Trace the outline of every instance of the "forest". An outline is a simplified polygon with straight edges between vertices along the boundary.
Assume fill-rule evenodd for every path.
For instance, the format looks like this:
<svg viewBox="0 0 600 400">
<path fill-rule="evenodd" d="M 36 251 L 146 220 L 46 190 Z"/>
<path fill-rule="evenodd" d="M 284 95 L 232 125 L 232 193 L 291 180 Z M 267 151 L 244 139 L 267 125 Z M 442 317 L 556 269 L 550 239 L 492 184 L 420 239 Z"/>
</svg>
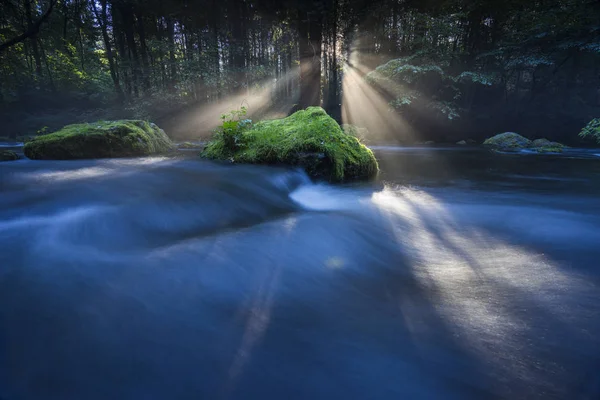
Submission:
<svg viewBox="0 0 600 400">
<path fill-rule="evenodd" d="M 0 400 L 255 400 L 459 400 L 600 400 L 600 0 L 0 0 Z"/>
<path fill-rule="evenodd" d="M 136 118 L 154 120 L 175 138 L 206 138 L 219 122 L 219 114 L 245 106 L 253 118 L 283 115 L 318 104 L 339 122 L 355 124 L 369 129 L 375 141 L 408 143 L 427 140 L 450 143 L 466 139 L 479 141 L 498 132 L 513 131 L 529 136 L 579 144 L 577 135 L 588 122 L 600 115 L 600 1 L 583 0 L 195 0 L 5 0 L 0 3 L 0 137 L 28 136 L 55 130 L 67 124 L 105 119 Z"/>
</svg>

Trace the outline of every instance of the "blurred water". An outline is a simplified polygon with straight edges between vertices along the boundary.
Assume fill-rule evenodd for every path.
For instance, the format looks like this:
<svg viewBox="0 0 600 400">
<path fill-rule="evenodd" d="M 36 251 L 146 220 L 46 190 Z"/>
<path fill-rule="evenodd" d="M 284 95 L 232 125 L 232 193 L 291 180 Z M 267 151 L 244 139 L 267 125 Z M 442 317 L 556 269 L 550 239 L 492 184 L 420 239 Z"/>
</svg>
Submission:
<svg viewBox="0 0 600 400">
<path fill-rule="evenodd" d="M 0 164 L 0 397 L 4 399 L 252 399 L 256 398 L 437 399 L 527 398 L 600 399 L 600 293 L 599 289 L 600 229 L 600 161 L 591 152 L 575 150 L 562 156 L 500 155 L 477 149 L 429 149 L 377 148 L 382 170 L 379 183 L 339 186 L 311 183 L 302 172 L 277 168 L 221 165 L 187 159 L 163 158 L 74 161 L 19 161 Z"/>
</svg>

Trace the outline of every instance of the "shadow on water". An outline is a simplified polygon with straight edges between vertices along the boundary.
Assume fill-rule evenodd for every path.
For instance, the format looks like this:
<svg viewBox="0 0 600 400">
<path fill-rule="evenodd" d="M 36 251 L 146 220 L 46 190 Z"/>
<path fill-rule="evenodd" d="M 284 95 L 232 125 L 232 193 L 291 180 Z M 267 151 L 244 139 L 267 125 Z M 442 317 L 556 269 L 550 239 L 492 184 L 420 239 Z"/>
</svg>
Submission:
<svg viewBox="0 0 600 400">
<path fill-rule="evenodd" d="M 195 161 L 158 158 L 64 162 L 15 162 L 0 171 L 0 360 L 0 396 L 7 399 L 320 398 L 378 399 L 401 398 L 592 398 L 598 393 L 596 372 L 599 358 L 598 272 L 588 263 L 600 253 L 588 244 L 597 240 L 600 222 L 585 179 L 582 195 L 570 193 L 558 205 L 539 200 L 539 192 L 507 191 L 490 202 L 490 193 L 479 190 L 499 174 L 484 167 L 475 180 L 446 156 L 394 161 L 384 155 L 382 164 L 387 182 L 384 189 L 367 186 L 337 187 L 311 184 L 302 172 L 260 167 L 231 167 Z M 444 185 L 415 188 L 405 184 L 419 181 L 402 168 L 413 168 L 426 178 L 436 176 L 431 161 L 446 174 Z M 489 163 L 489 159 L 472 156 L 469 162 Z M 528 229 L 528 220 L 540 223 L 536 230 Z M 449 185 L 449 181 L 471 182 L 463 186 Z M 565 201 L 580 212 L 565 211 Z M 556 245 L 567 238 L 572 246 Z M 562 231 L 550 229 L 558 222 Z"/>
</svg>

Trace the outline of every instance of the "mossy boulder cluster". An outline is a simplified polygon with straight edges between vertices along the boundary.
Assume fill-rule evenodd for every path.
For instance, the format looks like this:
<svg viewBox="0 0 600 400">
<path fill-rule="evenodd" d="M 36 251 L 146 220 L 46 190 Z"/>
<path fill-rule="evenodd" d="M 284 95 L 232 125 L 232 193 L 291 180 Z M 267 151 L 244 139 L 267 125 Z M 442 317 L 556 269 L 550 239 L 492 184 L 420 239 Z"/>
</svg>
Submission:
<svg viewBox="0 0 600 400">
<path fill-rule="evenodd" d="M 182 142 L 177 144 L 177 149 L 186 150 L 200 150 L 204 148 L 203 144 L 199 143 L 186 142 Z"/>
<path fill-rule="evenodd" d="M 536 151 L 540 153 L 545 153 L 549 152 L 556 153 L 562 152 L 566 146 L 557 142 L 553 142 L 546 139 L 542 139 L 530 140 L 514 132 L 504 132 L 506 133 L 499 134 L 485 140 L 483 145 L 501 151 L 516 151 L 524 149 L 528 149 Z"/>
<path fill-rule="evenodd" d="M 0 150 L 0 162 L 3 161 L 11 161 L 18 160 L 19 158 L 18 154 L 13 151 L 7 150 Z"/>
<path fill-rule="evenodd" d="M 236 163 L 265 164 L 279 164 L 303 167 L 310 177 L 337 182 L 370 178 L 378 173 L 378 165 L 373 153 L 356 138 L 343 132 L 337 122 L 333 119 L 320 107 L 310 107 L 290 115 L 286 118 L 259 122 L 240 131 L 232 140 L 223 132 L 218 132 L 208 144 L 202 153 L 203 158 L 217 160 L 229 160 Z"/>
<path fill-rule="evenodd" d="M 39 136 L 26 143 L 24 147 L 24 154 L 30 159 L 57 159 L 55 160 L 143 156 L 164 153 L 173 149 L 173 144 L 164 131 L 154 124 L 146 121 L 138 120 L 120 120 L 118 121 L 101 121 L 89 123 L 69 125 L 56 132 L 50 134 Z"/>
</svg>

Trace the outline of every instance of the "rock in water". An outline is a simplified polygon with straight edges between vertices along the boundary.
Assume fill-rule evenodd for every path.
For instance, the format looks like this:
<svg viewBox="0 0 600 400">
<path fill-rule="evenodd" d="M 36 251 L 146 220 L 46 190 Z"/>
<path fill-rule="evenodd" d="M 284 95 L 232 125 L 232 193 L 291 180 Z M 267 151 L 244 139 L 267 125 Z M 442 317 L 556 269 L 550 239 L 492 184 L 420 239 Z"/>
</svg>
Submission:
<svg viewBox="0 0 600 400">
<path fill-rule="evenodd" d="M 1 151 L 0 152 L 0 161 L 11 161 L 18 160 L 19 158 L 18 154 L 13 151 L 7 150 L 3 150 Z"/>
<path fill-rule="evenodd" d="M 532 141 L 516 133 L 508 132 L 491 137 L 484 142 L 484 145 L 500 150 L 507 151 L 512 151 L 524 149 L 529 149 L 534 150 L 540 153 L 544 153 L 551 152 L 556 153 L 560 152 L 567 147 L 559 143 L 550 141 L 544 138 Z"/>
<path fill-rule="evenodd" d="M 143 156 L 164 153 L 173 149 L 173 144 L 164 131 L 154 124 L 146 121 L 136 120 L 122 120 L 118 121 L 102 121 L 91 123 L 69 125 L 56 132 L 50 134 L 39 136 L 26 143 L 24 147 L 24 154 L 31 159 L 54 159 L 58 160 L 96 158 L 125 157 Z"/>
<path fill-rule="evenodd" d="M 320 107 L 310 107 L 305 110 L 301 110 L 286 118 L 259 122 L 252 126 L 230 133 L 218 132 L 207 145 L 201 155 L 206 158 L 216 160 L 230 160 L 236 163 L 267 164 L 277 164 L 299 166 L 305 169 L 308 175 L 314 178 L 337 182 L 371 178 L 378 173 L 378 164 L 371 150 L 362 144 L 354 137 L 343 132 L 338 123 Z"/>
<path fill-rule="evenodd" d="M 506 132 L 494 136 L 485 140 L 483 145 L 495 148 L 501 150 L 517 150 L 527 148 L 532 145 L 532 141 L 516 133 L 512 132 Z"/>
<path fill-rule="evenodd" d="M 563 149 L 568 147 L 560 143 L 550 141 L 547 139 L 543 138 L 541 139 L 537 139 L 533 141 L 531 147 L 535 150 L 541 153 L 553 152 L 554 153 L 559 153 L 563 151 Z"/>
<path fill-rule="evenodd" d="M 204 146 L 202 146 L 204 145 L 199 143 L 185 142 L 181 142 L 183 143 L 178 143 L 177 146 L 178 149 L 189 150 L 202 150 Z"/>
<path fill-rule="evenodd" d="M 464 140 L 460 140 L 462 141 L 459 141 L 455 144 L 460 145 L 467 145 L 467 142 Z"/>
</svg>

